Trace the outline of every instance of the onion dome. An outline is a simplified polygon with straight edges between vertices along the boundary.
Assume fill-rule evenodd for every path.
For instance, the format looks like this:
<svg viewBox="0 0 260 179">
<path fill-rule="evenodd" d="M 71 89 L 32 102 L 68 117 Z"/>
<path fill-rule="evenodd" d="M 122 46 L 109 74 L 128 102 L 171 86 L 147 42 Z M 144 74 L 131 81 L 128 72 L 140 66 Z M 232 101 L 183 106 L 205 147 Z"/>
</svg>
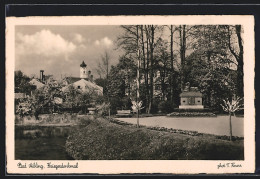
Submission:
<svg viewBox="0 0 260 179">
<path fill-rule="evenodd" d="M 87 66 L 84 61 L 83 61 L 80 66 L 81 67 L 86 67 Z"/>
</svg>

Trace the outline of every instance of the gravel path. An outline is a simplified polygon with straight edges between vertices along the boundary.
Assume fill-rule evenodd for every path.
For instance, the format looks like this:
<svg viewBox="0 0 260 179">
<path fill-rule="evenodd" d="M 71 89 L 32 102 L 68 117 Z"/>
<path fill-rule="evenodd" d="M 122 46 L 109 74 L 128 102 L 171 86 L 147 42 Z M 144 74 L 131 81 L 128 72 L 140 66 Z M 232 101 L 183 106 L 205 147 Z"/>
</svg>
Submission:
<svg viewBox="0 0 260 179">
<path fill-rule="evenodd" d="M 229 118 L 228 116 L 206 117 L 186 117 L 188 118 L 182 117 L 175 118 L 173 117 L 160 116 L 157 116 L 153 117 L 149 117 L 141 118 L 139 119 L 140 123 L 140 125 L 151 126 L 164 127 L 169 128 L 186 130 L 197 131 L 201 133 L 205 133 L 219 135 L 229 135 Z M 244 118 L 242 117 L 236 117 L 232 116 L 232 128 L 233 136 L 243 137 L 244 135 Z M 119 120 L 131 123 L 136 124 L 136 118 L 116 118 Z"/>
</svg>

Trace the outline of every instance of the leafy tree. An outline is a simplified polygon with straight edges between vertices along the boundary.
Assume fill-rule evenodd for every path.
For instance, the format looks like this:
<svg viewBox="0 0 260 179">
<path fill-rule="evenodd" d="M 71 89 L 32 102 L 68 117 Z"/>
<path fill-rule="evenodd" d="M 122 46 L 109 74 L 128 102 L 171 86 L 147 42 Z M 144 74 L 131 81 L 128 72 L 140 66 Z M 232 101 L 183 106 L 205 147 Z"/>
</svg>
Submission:
<svg viewBox="0 0 260 179">
<path fill-rule="evenodd" d="M 38 116 L 42 111 L 45 107 L 46 108 L 50 111 L 48 112 L 54 112 L 61 109 L 61 104 L 56 103 L 55 98 L 59 98 L 64 99 L 64 96 L 62 91 L 61 90 L 61 85 L 59 84 L 52 84 L 55 82 L 49 82 L 51 83 L 47 83 L 46 85 L 39 89 L 35 90 L 29 99 L 31 105 L 32 111 L 37 120 L 38 120 Z"/>
<path fill-rule="evenodd" d="M 98 78 L 93 81 L 99 86 L 103 87 L 103 91 L 105 87 L 106 89 L 107 80 L 103 78 Z"/>
<path fill-rule="evenodd" d="M 185 82 L 189 82 L 194 86 L 198 86 L 202 93 L 204 94 L 205 104 L 210 107 L 220 110 L 220 105 L 221 99 L 226 97 L 236 91 L 238 95 L 243 87 L 241 80 L 243 73 L 241 69 L 241 61 L 243 53 L 243 44 L 241 36 L 241 26 L 202 25 L 190 26 L 185 25 L 173 26 L 167 26 L 144 25 L 131 25 L 127 26 L 122 26 L 124 33 L 118 37 L 118 46 L 124 50 L 125 54 L 125 59 L 132 60 L 136 68 L 139 61 L 141 61 L 140 70 L 140 98 L 144 103 L 146 112 L 150 113 L 152 108 L 152 104 L 158 103 L 157 100 L 154 102 L 156 95 L 154 95 L 154 86 L 160 84 L 162 99 L 170 100 L 170 104 L 179 104 L 179 95 Z M 121 91 L 122 96 L 124 89 L 127 85 L 125 77 L 113 84 L 119 88 L 112 92 Z M 121 67 L 117 66 L 112 75 L 121 74 Z M 132 94 L 135 94 L 136 87 L 132 84 Z M 129 81 L 133 84 L 136 83 L 134 78 Z M 232 64 L 236 64 L 237 69 L 232 68 Z M 134 69 L 130 68 L 130 71 L 135 72 Z"/>
<path fill-rule="evenodd" d="M 15 92 L 18 93 L 27 93 L 25 94 L 30 95 L 31 91 L 35 90 L 36 89 L 35 86 L 34 86 L 29 83 L 30 79 L 28 76 L 24 75 L 22 71 L 18 70 L 20 71 L 15 71 Z"/>
<path fill-rule="evenodd" d="M 193 41 L 192 46 L 194 51 L 186 58 L 185 69 L 185 75 L 186 81 L 190 81 L 193 86 L 198 86 L 203 94 L 205 94 L 204 100 L 205 104 L 220 111 L 220 105 L 219 105 L 223 98 L 225 98 L 233 93 L 236 88 L 236 81 L 234 78 L 235 69 L 230 68 L 230 63 L 234 63 L 232 57 L 228 49 L 228 37 L 225 28 L 222 26 L 212 25 L 206 26 L 194 26 L 192 31 Z"/>
<path fill-rule="evenodd" d="M 35 116 L 36 120 L 39 120 L 39 117 L 38 117 L 42 110 L 44 106 L 46 106 L 48 103 L 48 101 L 45 96 L 42 90 L 36 90 L 33 94 L 29 99 L 30 107 L 33 115 Z"/>
<path fill-rule="evenodd" d="M 204 104 L 216 110 L 220 111 L 221 109 L 219 105 L 221 103 L 222 99 L 227 97 L 231 95 L 234 91 L 235 87 L 234 80 L 234 70 L 229 69 L 222 60 L 216 61 L 218 60 L 208 62 L 206 57 L 202 57 L 204 56 L 194 53 L 187 58 L 187 77 L 188 81 L 190 81 L 192 86 L 197 86 L 204 95 Z"/>
<path fill-rule="evenodd" d="M 116 66 L 112 66 L 109 75 L 108 83 L 107 88 L 108 92 L 108 96 L 110 100 L 110 104 L 113 113 L 115 112 L 117 108 L 121 108 L 123 106 L 127 107 L 129 105 L 124 105 L 124 102 L 125 98 L 130 98 L 132 93 L 132 83 L 136 76 L 136 67 L 133 61 L 134 60 L 129 59 L 125 57 L 120 57 L 119 62 Z"/>
<path fill-rule="evenodd" d="M 71 110 L 70 111 L 72 114 L 73 109 L 80 108 L 82 112 L 86 113 L 86 111 L 87 107 L 94 106 L 95 104 L 96 99 L 98 95 L 98 94 L 95 90 L 95 89 L 90 87 L 85 90 L 84 91 L 80 89 L 76 89 L 73 85 L 69 85 L 67 89 L 64 91 L 65 99 L 65 104 L 67 104 Z"/>
<path fill-rule="evenodd" d="M 71 114 L 73 109 L 74 108 L 78 106 L 78 101 L 76 100 L 78 95 L 79 95 L 80 92 L 76 89 L 75 89 L 73 85 L 69 85 L 67 89 L 64 91 L 65 99 L 65 104 L 68 105 L 71 110 L 70 111 Z"/>
<path fill-rule="evenodd" d="M 170 71 L 172 70 L 170 66 L 171 64 L 169 53 L 167 51 L 167 42 L 162 40 L 160 41 L 158 41 L 157 48 L 155 52 L 155 68 L 157 73 L 156 76 L 157 76 L 157 80 L 159 83 L 161 91 L 161 98 L 164 100 L 166 98 L 167 94 L 167 89 L 169 85 L 170 81 L 169 80 L 170 75 L 174 73 Z M 158 73 L 158 77 L 157 75 Z"/>
<path fill-rule="evenodd" d="M 16 112 L 21 118 L 25 116 L 33 114 L 32 113 L 31 104 L 29 102 L 27 98 L 23 99 L 22 99 L 17 103 L 18 109 L 17 107 Z"/>
</svg>

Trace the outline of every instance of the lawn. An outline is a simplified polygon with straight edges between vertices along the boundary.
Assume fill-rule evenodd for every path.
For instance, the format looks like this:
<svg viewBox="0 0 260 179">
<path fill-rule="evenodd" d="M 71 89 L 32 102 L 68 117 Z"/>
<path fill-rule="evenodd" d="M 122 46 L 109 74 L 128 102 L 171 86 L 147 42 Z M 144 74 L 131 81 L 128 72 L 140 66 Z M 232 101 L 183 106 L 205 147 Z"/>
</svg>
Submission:
<svg viewBox="0 0 260 179">
<path fill-rule="evenodd" d="M 162 127 L 178 129 L 185 130 L 196 131 L 202 133 L 218 135 L 229 135 L 229 116 L 225 115 L 220 115 L 216 117 L 175 117 L 159 116 L 140 118 L 139 121 L 141 125 L 150 126 Z M 243 137 L 244 135 L 244 118 L 242 117 L 238 117 L 232 116 L 232 126 L 233 136 Z M 116 118 L 119 120 L 130 123 L 135 124 L 136 124 L 136 118 L 132 117 L 133 118 Z"/>
<path fill-rule="evenodd" d="M 193 136 L 162 131 L 150 130 L 145 127 L 137 128 L 133 125 L 127 125 L 127 126 L 116 124 L 104 119 L 100 118 L 99 119 L 93 120 L 86 119 L 86 127 L 83 128 L 76 131 L 67 138 L 66 145 L 66 150 L 71 157 L 78 160 L 243 160 L 244 156 L 244 151 L 243 140 L 233 141 L 221 140 L 209 135 L 197 136 Z"/>
</svg>

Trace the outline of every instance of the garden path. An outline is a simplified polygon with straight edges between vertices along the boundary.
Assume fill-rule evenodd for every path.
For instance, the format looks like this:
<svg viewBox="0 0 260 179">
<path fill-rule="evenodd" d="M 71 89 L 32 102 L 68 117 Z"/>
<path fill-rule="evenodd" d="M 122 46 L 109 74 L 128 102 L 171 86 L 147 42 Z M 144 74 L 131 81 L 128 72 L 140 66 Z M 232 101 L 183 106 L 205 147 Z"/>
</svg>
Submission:
<svg viewBox="0 0 260 179">
<path fill-rule="evenodd" d="M 140 125 L 150 126 L 163 127 L 177 129 L 185 130 L 196 131 L 200 133 L 204 133 L 218 135 L 225 135 L 229 136 L 229 120 L 228 116 L 220 115 L 222 116 L 212 117 L 178 117 L 178 118 L 162 116 L 147 117 L 141 118 L 139 120 Z M 238 117 L 232 116 L 232 130 L 233 136 L 243 137 L 244 135 L 244 118 L 242 117 Z M 136 118 L 132 117 L 133 118 L 116 118 L 119 120 L 134 124 L 136 124 Z"/>
</svg>

